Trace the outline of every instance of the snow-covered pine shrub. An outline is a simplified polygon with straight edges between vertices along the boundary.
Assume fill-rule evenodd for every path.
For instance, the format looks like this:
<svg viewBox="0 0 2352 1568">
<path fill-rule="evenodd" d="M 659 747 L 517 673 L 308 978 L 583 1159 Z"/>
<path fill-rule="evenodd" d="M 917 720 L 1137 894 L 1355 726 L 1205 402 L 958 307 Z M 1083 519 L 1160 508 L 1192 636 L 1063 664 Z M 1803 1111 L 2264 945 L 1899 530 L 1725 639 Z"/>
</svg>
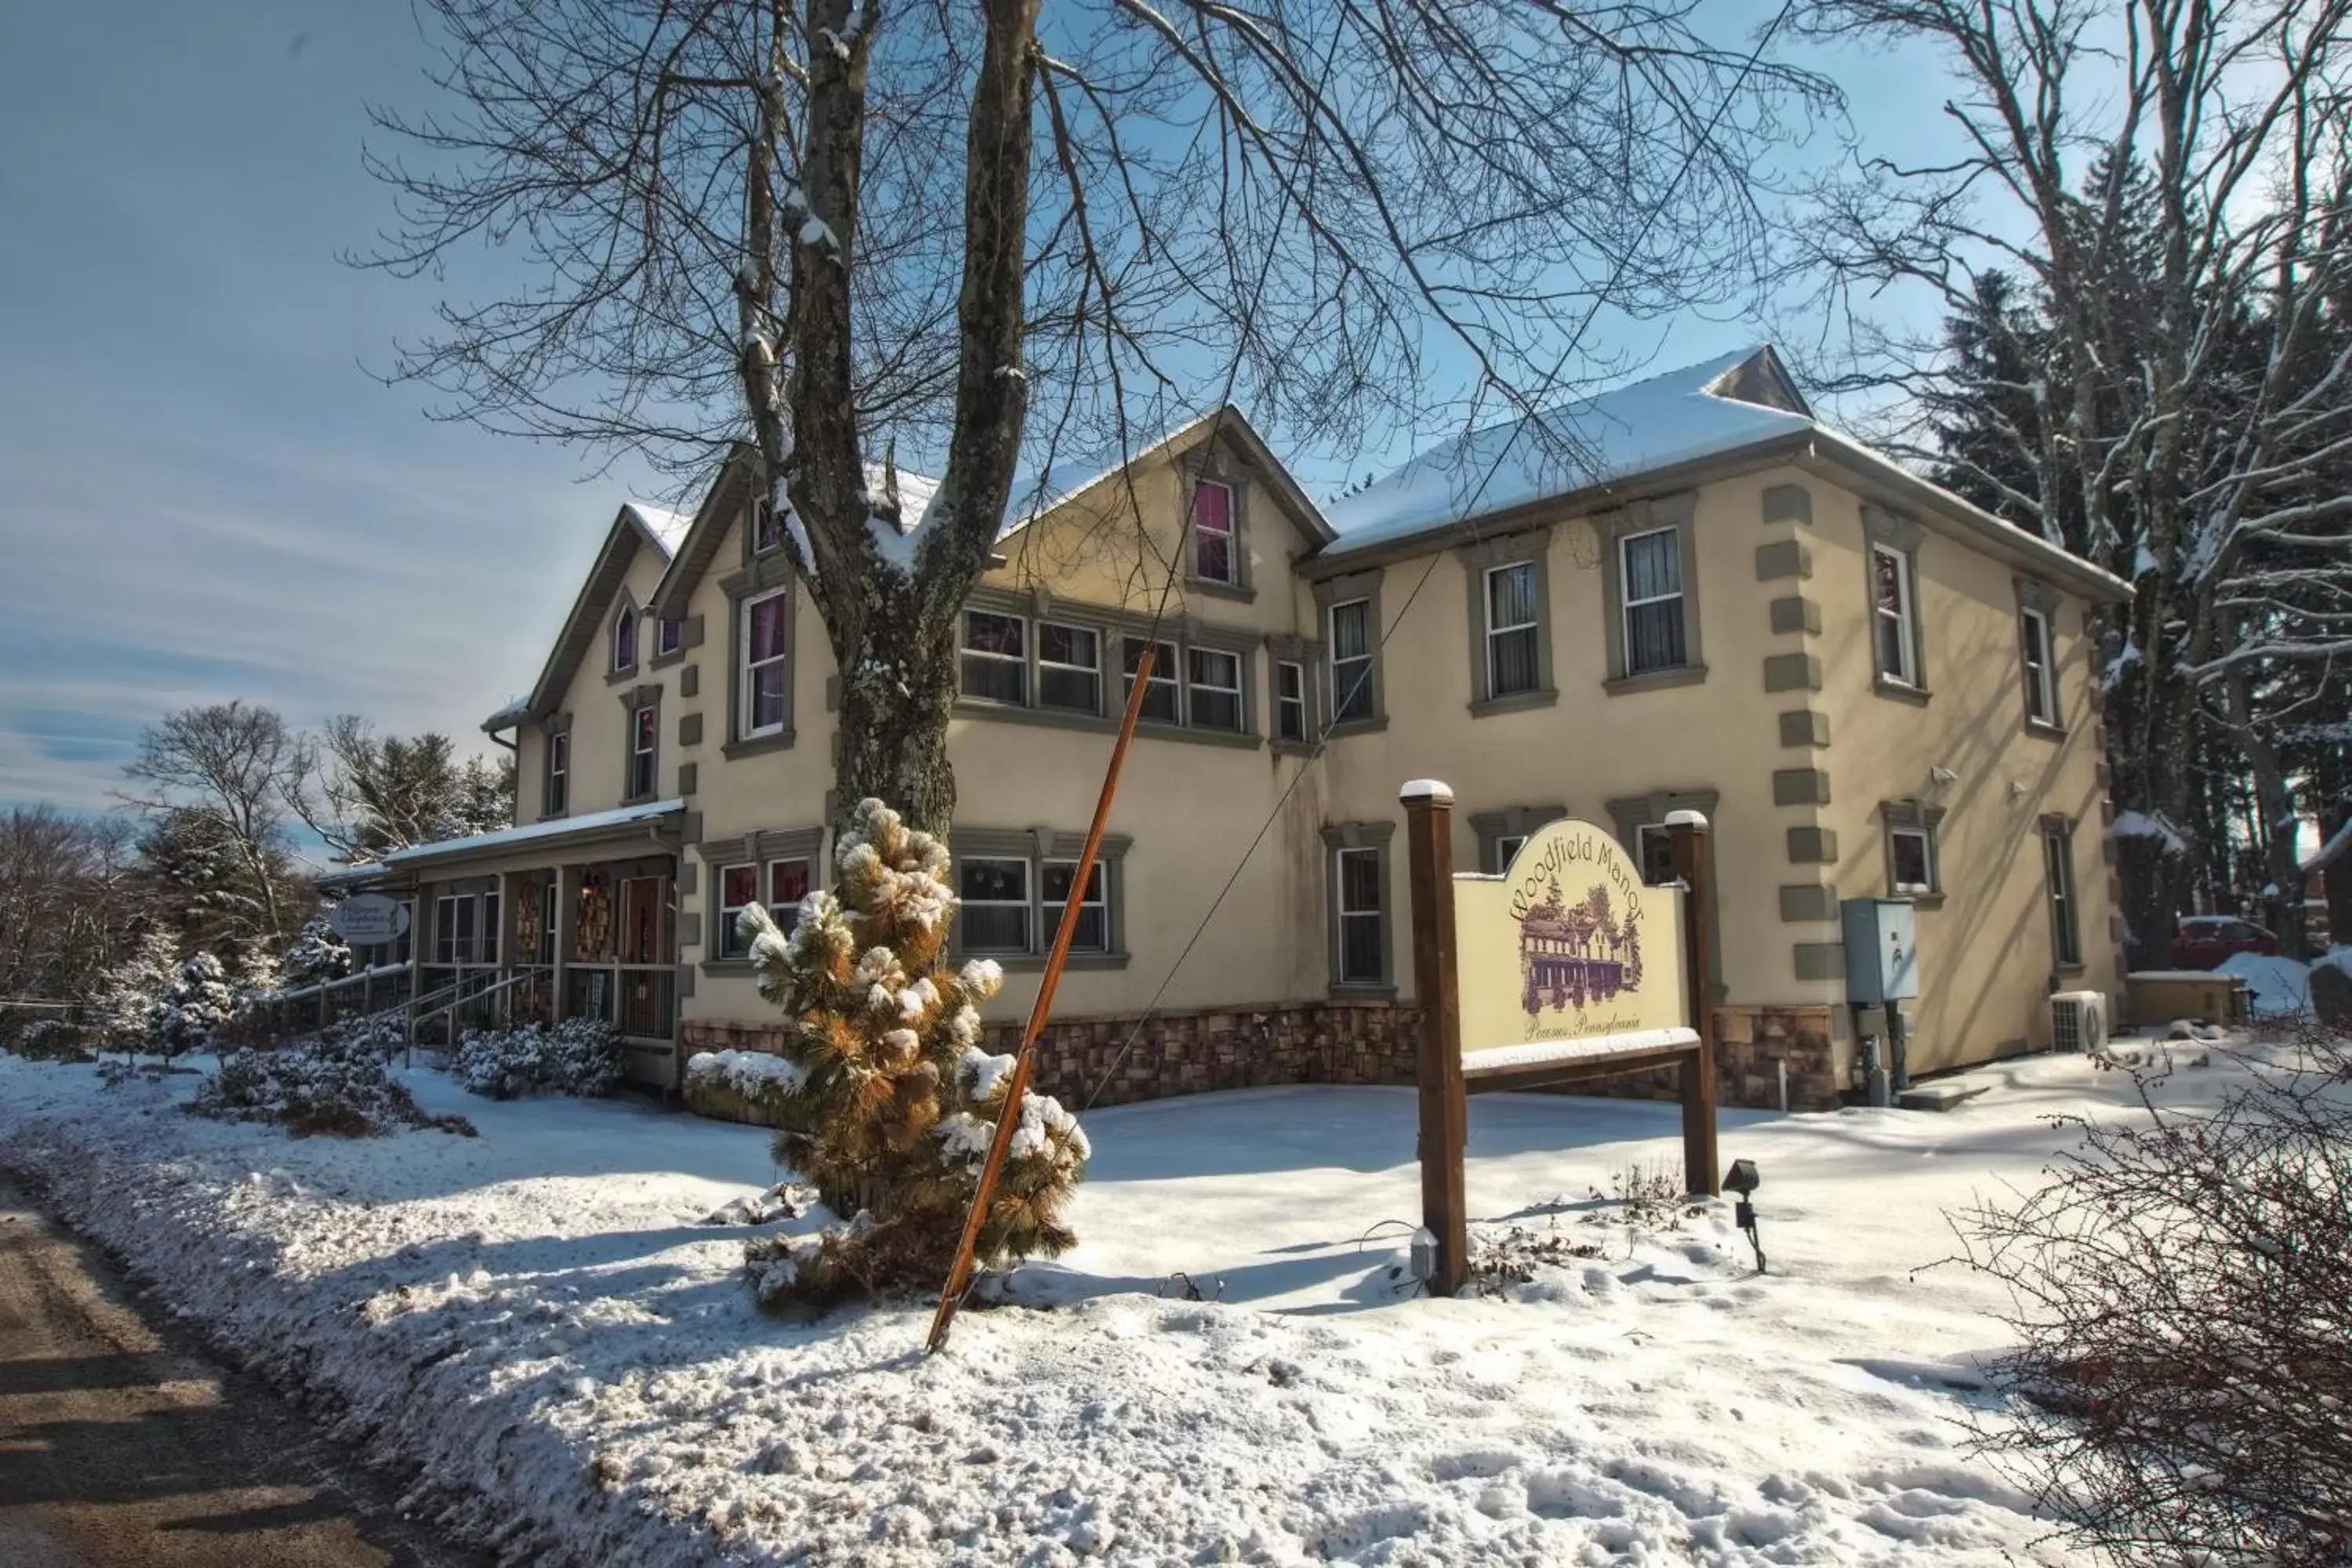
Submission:
<svg viewBox="0 0 2352 1568">
<path fill-rule="evenodd" d="M 2143 1114 L 2131 1119 L 2059 1117 L 2081 1140 L 2053 1163 L 2045 1184 L 2021 1195 L 1984 1202 L 1953 1216 L 1969 1263 L 2008 1287 L 2015 1346 L 1990 1366 L 2014 1398 L 1979 1417 L 1978 1444 L 2079 1541 L 2122 1565 L 2200 1563 L 2209 1568 L 2340 1568 L 2352 1558 L 2352 1035 L 2280 1023 L 2294 1034 L 2214 1056 L 2233 1058 L 2243 1078 L 2175 1106 L 2160 1092 L 2169 1064 L 2133 1068 Z"/>
<path fill-rule="evenodd" d="M 862 801 L 836 849 L 836 889 L 806 897 L 789 936 L 755 903 L 740 920 L 762 995 L 786 1011 L 791 1026 L 781 1054 L 797 1076 L 775 1075 L 776 1158 L 812 1182 L 825 1204 L 852 1220 L 813 1239 L 763 1238 L 747 1247 L 748 1269 L 763 1303 L 826 1303 L 852 1292 L 937 1288 L 945 1279 L 1003 1104 L 1012 1059 L 981 1052 L 978 1005 L 1001 986 L 1001 970 L 984 959 L 951 970 L 941 962 L 956 902 L 947 881 L 947 849 L 929 835 L 911 831 L 879 800 Z M 1063 1217 L 1090 1149 L 1074 1117 L 1049 1096 L 1029 1095 L 977 1252 L 982 1266 L 1063 1251 L 1076 1242 Z"/>
<path fill-rule="evenodd" d="M 149 929 L 126 959 L 109 973 L 96 1003 L 97 1046 L 131 1053 L 142 1047 L 146 1042 L 151 1013 L 158 1000 L 178 977 L 180 963 L 175 938 L 162 929 Z"/>
<path fill-rule="evenodd" d="M 461 1038 L 452 1065 L 455 1074 L 470 1092 L 500 1100 L 536 1093 L 593 1098 L 612 1092 L 626 1075 L 626 1057 L 620 1035 L 611 1025 L 594 1020 L 568 1018 L 551 1026 L 534 1021 L 499 1028 L 468 1030 Z"/>
<path fill-rule="evenodd" d="M 385 1026 L 374 1020 L 357 1020 L 289 1045 L 241 1051 L 223 1059 L 217 1070 L 200 1084 L 190 1110 L 220 1120 L 271 1122 L 284 1126 L 294 1135 L 376 1136 L 412 1127 L 428 1127 L 472 1137 L 476 1130 L 462 1117 L 427 1114 L 386 1070 Z"/>
<path fill-rule="evenodd" d="M 146 1016 L 145 1038 L 149 1050 L 165 1058 L 210 1047 L 214 1036 L 236 1013 L 236 997 L 220 961 L 208 952 L 197 952 L 181 963 L 176 976 L 151 1005 Z"/>
<path fill-rule="evenodd" d="M 280 960 L 282 984 L 289 989 L 299 989 L 343 978 L 352 973 L 353 961 L 352 951 L 326 920 L 315 918 L 307 921 Z"/>
<path fill-rule="evenodd" d="M 90 1059 L 89 1026 L 76 1020 L 47 1016 L 25 1019 L 5 1040 L 5 1048 L 11 1053 L 30 1060 L 83 1062 Z M 0 1010 L 0 1022 L 5 1022 L 6 1013 Z"/>
</svg>

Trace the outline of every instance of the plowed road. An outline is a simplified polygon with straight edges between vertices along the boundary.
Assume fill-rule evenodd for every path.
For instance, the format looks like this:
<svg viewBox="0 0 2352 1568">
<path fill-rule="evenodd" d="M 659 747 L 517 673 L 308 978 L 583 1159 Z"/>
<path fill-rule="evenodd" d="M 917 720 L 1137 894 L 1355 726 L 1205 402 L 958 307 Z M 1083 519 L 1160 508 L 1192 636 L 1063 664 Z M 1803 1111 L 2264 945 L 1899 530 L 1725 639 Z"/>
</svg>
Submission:
<svg viewBox="0 0 2352 1568">
<path fill-rule="evenodd" d="M 481 1560 L 451 1550 L 391 1515 L 381 1489 L 302 1418 L 250 1379 L 225 1372 L 185 1335 L 158 1323 L 104 1257 L 40 1216 L 21 1189 L 0 1178 L 0 1563 L 9 1568 L 471 1568 Z"/>
</svg>

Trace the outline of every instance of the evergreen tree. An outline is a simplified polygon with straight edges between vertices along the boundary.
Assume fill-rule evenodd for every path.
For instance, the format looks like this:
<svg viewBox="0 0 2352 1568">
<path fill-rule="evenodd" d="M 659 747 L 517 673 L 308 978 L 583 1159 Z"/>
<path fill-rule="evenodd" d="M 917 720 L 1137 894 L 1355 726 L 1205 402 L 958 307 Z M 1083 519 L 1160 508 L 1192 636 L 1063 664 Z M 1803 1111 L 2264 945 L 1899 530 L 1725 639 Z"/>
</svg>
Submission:
<svg viewBox="0 0 2352 1568">
<path fill-rule="evenodd" d="M 285 953 L 280 964 L 283 984 L 289 988 L 308 987 L 343 978 L 352 972 L 352 955 L 350 947 L 326 920 L 315 918 L 308 921 Z"/>
<path fill-rule="evenodd" d="M 101 1046 L 110 1044 L 128 1053 L 135 1050 L 147 1037 L 151 1011 L 179 973 L 180 963 L 176 941 L 170 931 L 152 926 L 145 931 L 125 961 L 110 972 L 97 1002 L 96 1019 L 102 1035 Z"/>
<path fill-rule="evenodd" d="M 216 1032 L 235 1016 L 236 1000 L 223 963 L 210 952 L 199 951 L 182 962 L 176 975 L 151 1007 L 146 1021 L 146 1043 L 159 1056 L 166 1058 L 210 1047 Z"/>
<path fill-rule="evenodd" d="M 1003 974 L 992 961 L 974 960 L 953 971 L 941 963 L 955 901 L 947 883 L 947 849 L 929 835 L 907 829 L 895 813 L 872 798 L 860 803 L 837 850 L 837 889 L 808 896 L 789 935 L 755 904 L 741 918 L 762 995 L 783 1008 L 793 1025 L 782 1052 L 794 1075 L 779 1085 L 777 1158 L 812 1182 L 828 1205 L 852 1220 L 813 1243 L 755 1242 L 750 1255 L 762 1300 L 831 1301 L 851 1291 L 936 1286 L 948 1270 L 1003 1103 L 1012 1058 L 981 1051 L 977 1005 L 997 992 Z M 976 1255 L 982 1267 L 1035 1254 L 1055 1256 L 1076 1241 L 1062 1216 L 1089 1151 L 1075 1118 L 1051 1097 L 1029 1094 Z"/>
</svg>

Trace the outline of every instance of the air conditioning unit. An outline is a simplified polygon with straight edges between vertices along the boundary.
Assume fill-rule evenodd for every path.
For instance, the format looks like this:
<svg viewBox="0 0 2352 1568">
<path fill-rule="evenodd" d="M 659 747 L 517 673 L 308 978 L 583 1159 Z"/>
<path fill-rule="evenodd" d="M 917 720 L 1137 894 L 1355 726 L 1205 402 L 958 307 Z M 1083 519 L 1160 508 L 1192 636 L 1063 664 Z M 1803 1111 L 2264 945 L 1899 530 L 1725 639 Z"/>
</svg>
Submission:
<svg viewBox="0 0 2352 1568">
<path fill-rule="evenodd" d="M 2109 1035 L 2108 999 L 2103 993 L 2082 991 L 2054 994 L 2049 998 L 2052 1047 L 2054 1051 L 2097 1054 L 2105 1051 Z"/>
</svg>

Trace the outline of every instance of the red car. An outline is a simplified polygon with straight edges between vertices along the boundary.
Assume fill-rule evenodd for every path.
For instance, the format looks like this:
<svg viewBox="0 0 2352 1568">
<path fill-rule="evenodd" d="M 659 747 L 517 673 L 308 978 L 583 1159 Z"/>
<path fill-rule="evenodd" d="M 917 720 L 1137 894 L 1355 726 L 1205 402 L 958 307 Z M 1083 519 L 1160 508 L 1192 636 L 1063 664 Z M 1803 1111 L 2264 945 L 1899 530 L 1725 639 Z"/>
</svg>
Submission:
<svg viewBox="0 0 2352 1568">
<path fill-rule="evenodd" d="M 2242 952 L 2273 955 L 2278 952 L 2278 940 L 2274 933 L 2240 919 L 2225 916 L 2186 916 L 2179 920 L 2172 952 L 2173 962 L 2179 968 L 2207 970 L 2215 969 L 2233 954 Z"/>
</svg>

